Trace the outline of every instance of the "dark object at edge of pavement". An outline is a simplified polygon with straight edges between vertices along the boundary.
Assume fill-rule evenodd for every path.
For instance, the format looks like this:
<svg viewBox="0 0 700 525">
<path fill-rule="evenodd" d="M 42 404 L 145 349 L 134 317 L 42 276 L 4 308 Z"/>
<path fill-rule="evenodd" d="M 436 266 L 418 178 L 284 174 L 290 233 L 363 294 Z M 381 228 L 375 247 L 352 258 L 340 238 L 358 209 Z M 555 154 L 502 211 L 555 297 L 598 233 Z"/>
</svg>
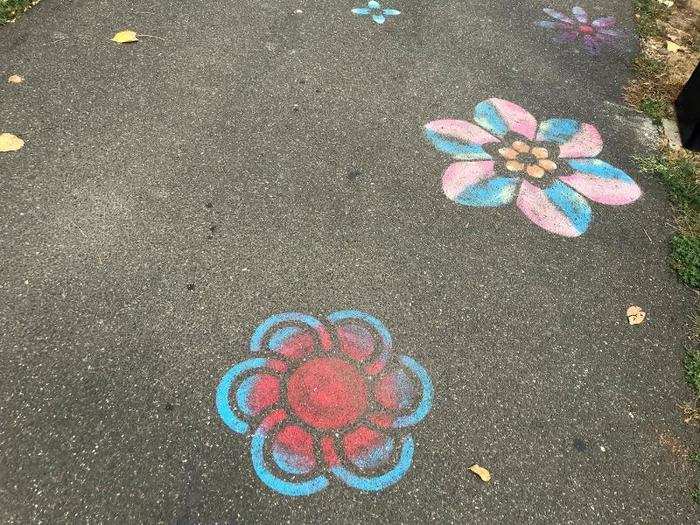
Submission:
<svg viewBox="0 0 700 525">
<path fill-rule="evenodd" d="M 687 149 L 695 151 L 700 151 L 700 63 L 699 63 L 674 103 L 682 145 Z"/>
</svg>

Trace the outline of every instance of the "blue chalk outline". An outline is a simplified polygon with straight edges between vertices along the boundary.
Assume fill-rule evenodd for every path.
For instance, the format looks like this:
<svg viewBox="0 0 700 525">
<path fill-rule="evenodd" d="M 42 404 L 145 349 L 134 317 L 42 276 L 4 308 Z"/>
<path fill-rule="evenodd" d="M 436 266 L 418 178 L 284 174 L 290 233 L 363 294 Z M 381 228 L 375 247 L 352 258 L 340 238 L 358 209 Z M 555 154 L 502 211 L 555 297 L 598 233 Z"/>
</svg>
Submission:
<svg viewBox="0 0 700 525">
<path fill-rule="evenodd" d="M 250 348 L 251 352 L 258 352 L 262 350 L 262 344 L 264 337 L 268 331 L 278 324 L 290 322 L 295 322 L 304 324 L 316 331 L 319 336 L 322 347 L 325 340 L 330 342 L 330 336 L 321 321 L 312 316 L 306 314 L 295 312 L 286 312 L 288 313 L 277 314 L 270 316 L 257 327 L 251 337 L 250 344 Z"/>
<path fill-rule="evenodd" d="M 384 363 L 388 360 L 390 352 L 393 346 L 391 334 L 382 322 L 374 316 L 358 310 L 345 310 L 333 312 L 326 317 L 335 327 L 341 322 L 347 320 L 360 320 L 370 325 L 378 334 L 383 344 L 383 349 L 373 362 L 380 362 Z"/>
<path fill-rule="evenodd" d="M 256 430 L 251 442 L 251 457 L 254 469 L 260 480 L 271 489 L 285 496 L 307 496 L 318 492 L 326 488 L 329 484 L 328 479 L 324 476 L 318 476 L 303 482 L 296 483 L 286 481 L 276 476 L 265 466 L 264 457 L 264 447 L 267 433 L 261 426 Z"/>
<path fill-rule="evenodd" d="M 230 390 L 236 379 L 242 374 L 250 370 L 258 368 L 264 368 L 269 359 L 261 358 L 252 358 L 237 364 L 230 368 L 222 378 L 217 387 L 215 400 L 217 411 L 220 417 L 227 426 L 236 433 L 244 434 L 249 430 L 249 425 L 235 415 L 231 408 L 229 400 Z"/>
<path fill-rule="evenodd" d="M 391 348 L 393 344 L 390 333 L 383 323 L 374 316 L 358 310 L 345 310 L 333 312 L 327 316 L 327 319 L 335 325 L 342 321 L 352 319 L 359 319 L 371 325 L 379 334 L 385 347 Z"/>
<path fill-rule="evenodd" d="M 402 448 L 399 460 L 392 470 L 382 475 L 373 477 L 365 477 L 354 474 L 344 467 L 340 466 L 331 467 L 331 472 L 338 477 L 341 481 L 354 488 L 365 491 L 380 491 L 396 483 L 404 476 L 411 466 L 414 452 L 414 442 L 411 436 L 405 436 L 402 440 Z"/>
<path fill-rule="evenodd" d="M 422 397 L 415 411 L 409 415 L 398 417 L 394 422 L 392 426 L 395 428 L 401 428 L 414 425 L 421 421 L 427 415 L 431 408 L 433 395 L 433 386 L 426 370 L 416 361 L 410 357 L 403 355 L 400 358 L 401 362 L 413 372 L 420 382 L 423 390 Z"/>
<path fill-rule="evenodd" d="M 378 332 L 383 344 L 384 344 L 385 348 L 392 348 L 393 344 L 391 334 L 382 322 L 374 316 L 358 310 L 345 310 L 333 312 L 327 316 L 327 319 L 335 325 L 344 320 L 359 319 L 369 324 Z"/>
</svg>

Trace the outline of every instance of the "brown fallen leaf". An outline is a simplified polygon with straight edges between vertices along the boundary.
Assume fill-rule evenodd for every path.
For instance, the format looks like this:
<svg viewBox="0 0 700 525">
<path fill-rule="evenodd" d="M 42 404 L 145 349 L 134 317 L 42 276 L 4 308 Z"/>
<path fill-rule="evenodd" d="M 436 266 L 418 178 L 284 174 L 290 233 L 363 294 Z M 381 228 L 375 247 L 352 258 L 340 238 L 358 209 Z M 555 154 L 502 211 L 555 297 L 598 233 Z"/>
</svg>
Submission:
<svg viewBox="0 0 700 525">
<path fill-rule="evenodd" d="M 14 74 L 9 77 L 8 78 L 8 82 L 12 84 L 20 84 L 24 81 L 24 77 L 21 76 L 16 74 Z"/>
<path fill-rule="evenodd" d="M 124 30 L 115 34 L 111 40 L 120 44 L 131 43 L 138 42 L 138 37 L 136 32 L 132 30 Z"/>
<path fill-rule="evenodd" d="M 477 464 L 475 464 L 468 468 L 470 471 L 474 473 L 480 477 L 482 481 L 487 482 L 491 481 L 491 476 L 490 472 L 486 468 L 482 467 Z"/>
<path fill-rule="evenodd" d="M 632 325 L 641 324 L 645 320 L 646 314 L 639 306 L 631 305 L 627 310 L 626 314 L 628 318 L 629 324 Z"/>
<path fill-rule="evenodd" d="M 23 147 L 25 143 L 23 140 L 15 135 L 8 133 L 0 133 L 0 152 L 6 152 L 17 151 Z"/>
</svg>

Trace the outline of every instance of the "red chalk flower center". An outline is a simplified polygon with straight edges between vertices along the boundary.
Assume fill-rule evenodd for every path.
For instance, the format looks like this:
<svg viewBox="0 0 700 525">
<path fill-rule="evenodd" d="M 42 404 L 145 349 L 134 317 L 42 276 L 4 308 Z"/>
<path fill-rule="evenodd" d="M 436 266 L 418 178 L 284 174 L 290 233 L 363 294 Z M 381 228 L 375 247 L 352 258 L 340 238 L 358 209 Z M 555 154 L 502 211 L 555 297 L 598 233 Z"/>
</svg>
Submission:
<svg viewBox="0 0 700 525">
<path fill-rule="evenodd" d="M 588 25 L 581 25 L 580 28 L 580 32 L 584 34 L 590 34 L 594 33 L 594 29 L 592 26 Z"/>
<path fill-rule="evenodd" d="M 292 410 L 302 421 L 315 428 L 325 430 L 342 428 L 355 421 L 363 414 L 367 406 L 367 388 L 365 382 L 355 367 L 340 359 L 334 358 L 319 358 L 305 363 L 292 373 L 287 386 L 287 399 Z"/>
</svg>

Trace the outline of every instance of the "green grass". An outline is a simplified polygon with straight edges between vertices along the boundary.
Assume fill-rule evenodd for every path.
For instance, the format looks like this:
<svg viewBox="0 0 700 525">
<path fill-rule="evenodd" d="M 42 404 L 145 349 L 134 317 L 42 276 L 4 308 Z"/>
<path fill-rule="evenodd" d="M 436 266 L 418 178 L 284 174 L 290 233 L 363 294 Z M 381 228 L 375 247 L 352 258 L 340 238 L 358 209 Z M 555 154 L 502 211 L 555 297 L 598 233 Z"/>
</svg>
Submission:
<svg viewBox="0 0 700 525">
<path fill-rule="evenodd" d="M 672 267 L 676 270 L 681 280 L 693 288 L 700 288 L 700 236 L 694 235 L 675 234 L 671 242 L 671 251 L 670 255 L 672 263 Z"/>
<path fill-rule="evenodd" d="M 664 100 L 660 100 L 649 97 L 644 97 L 639 103 L 639 109 L 649 117 L 655 125 L 659 126 L 662 122 L 662 119 L 666 116 L 667 110 L 667 104 Z"/>
<path fill-rule="evenodd" d="M 695 349 L 697 350 L 687 352 L 684 359 L 685 379 L 695 390 L 696 394 L 700 395 L 700 349 Z M 696 461 L 700 461 L 700 453 L 696 453 L 694 458 Z"/>
<path fill-rule="evenodd" d="M 640 55 L 635 60 L 633 64 L 636 73 L 644 77 L 651 77 L 663 74 L 667 71 L 667 65 L 661 61 L 644 55 Z"/>
<path fill-rule="evenodd" d="M 669 10 L 656 0 L 634 0 L 635 13 L 638 15 L 636 31 L 642 37 L 660 36 L 663 33 L 655 21 L 665 18 Z"/>
<path fill-rule="evenodd" d="M 676 271 L 683 282 L 694 288 L 700 288 L 700 186 L 697 181 L 700 177 L 697 166 L 689 156 L 681 156 L 673 158 L 663 154 L 640 159 L 640 171 L 657 174 L 665 183 L 671 200 L 678 214 L 678 229 L 671 242 L 670 259 L 671 265 Z"/>
<path fill-rule="evenodd" d="M 27 7 L 31 6 L 33 0 L 0 0 L 0 25 L 8 22 L 24 12 Z"/>
</svg>

